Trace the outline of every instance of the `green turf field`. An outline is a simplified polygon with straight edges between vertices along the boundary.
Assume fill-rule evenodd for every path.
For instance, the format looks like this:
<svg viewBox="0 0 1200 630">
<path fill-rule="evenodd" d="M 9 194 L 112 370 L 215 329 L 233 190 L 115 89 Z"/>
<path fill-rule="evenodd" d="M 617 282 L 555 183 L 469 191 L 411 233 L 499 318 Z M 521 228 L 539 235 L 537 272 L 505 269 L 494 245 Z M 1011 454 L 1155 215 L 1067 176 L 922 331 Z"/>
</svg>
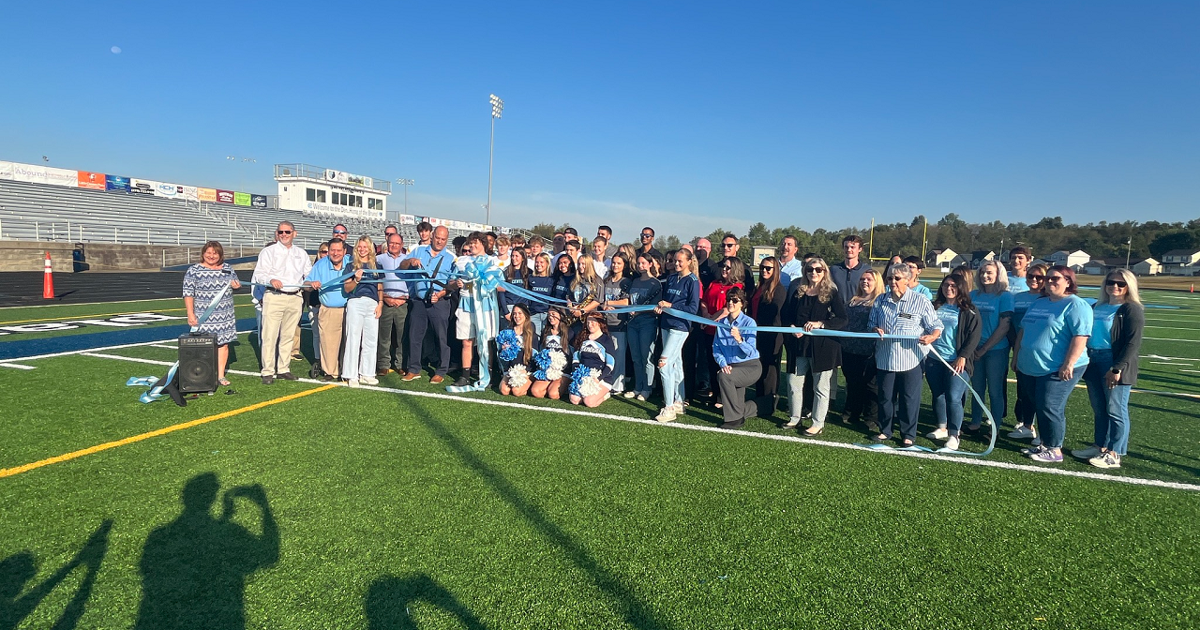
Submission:
<svg viewBox="0 0 1200 630">
<path fill-rule="evenodd" d="M 865 433 L 832 422 L 816 441 L 777 427 L 785 418 L 749 421 L 744 432 L 720 432 L 717 412 L 695 408 L 676 425 L 654 424 L 652 404 L 613 399 L 595 410 L 494 394 L 448 395 L 440 388 L 385 377 L 378 388 L 349 389 L 306 382 L 261 385 L 244 334 L 231 375 L 236 393 L 201 397 L 182 409 L 166 401 L 143 406 L 127 377 L 161 374 L 175 356 L 169 348 L 147 345 L 4 363 L 31 368 L 0 367 L 0 516 L 0 628 L 155 628 L 189 626 L 275 628 L 1188 628 L 1200 626 L 1200 399 L 1182 395 L 1200 393 L 1200 303 L 1188 295 L 1146 291 L 1145 301 L 1182 308 L 1149 310 L 1139 386 L 1152 392 L 1133 394 L 1131 450 L 1119 471 L 1101 471 L 1076 461 L 1036 467 L 1016 451 L 1026 444 L 1001 437 L 996 452 L 980 464 L 959 457 L 870 452 L 852 447 Z M 1092 420 L 1082 389 L 1070 399 L 1067 448 L 1089 442 Z M 194 421 L 203 423 L 126 443 L 120 441 Z M 933 427 L 926 407 L 920 433 Z M 981 441 L 966 440 L 963 449 L 981 450 Z M 22 319 L 2 309 L 0 320 Z M 108 312 L 140 309 L 128 303 Z"/>
</svg>

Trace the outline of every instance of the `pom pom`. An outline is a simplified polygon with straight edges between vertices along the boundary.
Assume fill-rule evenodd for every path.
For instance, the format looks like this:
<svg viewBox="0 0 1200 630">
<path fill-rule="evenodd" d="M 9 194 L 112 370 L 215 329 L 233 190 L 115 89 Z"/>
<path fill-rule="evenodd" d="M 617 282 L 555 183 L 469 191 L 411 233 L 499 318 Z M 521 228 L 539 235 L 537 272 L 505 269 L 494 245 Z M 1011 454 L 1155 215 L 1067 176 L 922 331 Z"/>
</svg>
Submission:
<svg viewBox="0 0 1200 630">
<path fill-rule="evenodd" d="M 600 371 L 581 365 L 577 366 L 572 375 L 572 381 L 568 391 L 573 395 L 584 397 L 595 395 L 601 391 L 599 380 Z"/>
<path fill-rule="evenodd" d="M 563 376 L 563 369 L 566 365 L 566 357 L 562 352 L 554 350 L 543 349 L 534 356 L 534 361 L 539 368 L 533 375 L 533 378 L 537 380 L 550 381 L 557 380 Z"/>
<path fill-rule="evenodd" d="M 519 388 L 524 386 L 529 383 L 529 374 L 526 366 L 518 364 L 513 366 L 506 372 L 505 377 L 510 387 L 515 388 Z"/>
<path fill-rule="evenodd" d="M 500 332 L 496 340 L 499 350 L 499 356 L 502 361 L 509 362 L 516 360 L 522 349 L 520 339 L 512 329 L 507 329 Z"/>
</svg>

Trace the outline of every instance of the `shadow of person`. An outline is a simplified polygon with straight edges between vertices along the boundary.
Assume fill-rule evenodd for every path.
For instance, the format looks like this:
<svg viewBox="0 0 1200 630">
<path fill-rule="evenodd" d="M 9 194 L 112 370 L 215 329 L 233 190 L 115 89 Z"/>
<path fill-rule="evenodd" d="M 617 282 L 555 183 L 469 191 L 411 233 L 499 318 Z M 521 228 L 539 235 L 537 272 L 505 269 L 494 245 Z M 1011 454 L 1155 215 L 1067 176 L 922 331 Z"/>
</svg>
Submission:
<svg viewBox="0 0 1200 630">
<path fill-rule="evenodd" d="M 387 576 L 376 579 L 369 587 L 365 601 L 365 608 L 369 630 L 415 629 L 416 625 L 410 615 L 409 607 L 411 603 L 420 601 L 428 603 L 454 616 L 462 627 L 472 630 L 485 630 L 486 626 L 449 591 L 426 574 L 415 574 L 403 578 Z"/>
<path fill-rule="evenodd" d="M 36 562 L 32 552 L 20 552 L 0 561 L 0 630 L 13 630 L 64 580 L 78 567 L 86 566 L 85 577 L 64 611 L 51 628 L 58 630 L 68 630 L 75 627 L 83 613 L 97 574 L 108 547 L 108 536 L 113 522 L 107 519 L 90 537 L 74 558 L 43 582 L 22 595 L 26 583 L 34 578 L 37 572 Z"/>
<path fill-rule="evenodd" d="M 261 485 L 243 486 L 228 490 L 223 497 L 223 514 L 215 519 L 211 512 L 220 486 L 215 473 L 203 473 L 186 482 L 182 493 L 183 511 L 175 520 L 153 531 L 146 540 L 140 565 L 143 583 L 143 594 L 135 629 L 205 628 L 239 629 L 245 627 L 244 594 L 246 578 L 256 570 L 271 566 L 278 560 L 280 541 L 278 529 Z M 261 512 L 262 532 L 258 537 L 232 520 L 236 497 L 243 497 L 255 503 Z"/>
</svg>

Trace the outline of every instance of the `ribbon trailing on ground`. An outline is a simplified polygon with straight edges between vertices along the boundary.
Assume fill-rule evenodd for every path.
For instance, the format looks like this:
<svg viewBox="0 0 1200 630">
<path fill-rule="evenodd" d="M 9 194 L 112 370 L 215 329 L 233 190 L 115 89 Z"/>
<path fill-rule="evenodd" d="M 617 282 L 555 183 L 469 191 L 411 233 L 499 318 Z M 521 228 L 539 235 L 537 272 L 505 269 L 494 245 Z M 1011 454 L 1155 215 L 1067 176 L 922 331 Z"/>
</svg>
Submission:
<svg viewBox="0 0 1200 630">
<path fill-rule="evenodd" d="M 139 396 L 140 403 L 150 403 L 160 399 L 165 395 L 163 391 L 172 383 L 180 363 L 176 361 L 170 367 L 165 378 L 161 380 L 156 377 L 132 377 L 127 380 L 126 387 L 147 387 L 151 388 Z M 219 303 L 232 288 L 232 283 L 226 283 L 208 306 L 197 317 L 197 324 L 191 327 L 191 332 L 195 333 L 211 316 Z"/>
<path fill-rule="evenodd" d="M 479 378 L 475 383 L 465 386 L 447 386 L 446 391 L 452 393 L 477 392 L 486 390 L 490 384 L 490 340 L 495 337 L 499 327 L 499 316 L 496 296 L 497 288 L 503 281 L 503 274 L 492 258 L 487 256 L 477 256 L 467 261 L 459 275 L 464 284 L 460 302 L 460 309 L 471 319 L 475 334 L 475 343 L 479 356 Z"/>
</svg>

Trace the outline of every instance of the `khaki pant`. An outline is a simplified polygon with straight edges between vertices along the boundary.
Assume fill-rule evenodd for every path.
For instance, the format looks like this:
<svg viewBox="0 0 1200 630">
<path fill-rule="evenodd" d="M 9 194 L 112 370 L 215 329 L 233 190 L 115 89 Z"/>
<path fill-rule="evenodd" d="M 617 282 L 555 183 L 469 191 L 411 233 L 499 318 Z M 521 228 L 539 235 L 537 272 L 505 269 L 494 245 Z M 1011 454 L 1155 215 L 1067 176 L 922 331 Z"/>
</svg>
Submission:
<svg viewBox="0 0 1200 630">
<path fill-rule="evenodd" d="M 263 298 L 261 354 L 262 366 L 261 375 L 266 376 L 274 376 L 281 373 L 290 372 L 290 358 L 293 350 L 294 332 L 300 318 L 303 299 L 300 295 L 287 295 L 268 291 Z"/>
<path fill-rule="evenodd" d="M 339 365 L 342 354 L 341 348 L 343 339 L 344 307 L 331 307 L 322 305 L 318 313 L 317 326 L 319 330 L 320 352 L 320 362 L 322 371 L 331 377 L 338 378 L 341 374 Z"/>
</svg>

